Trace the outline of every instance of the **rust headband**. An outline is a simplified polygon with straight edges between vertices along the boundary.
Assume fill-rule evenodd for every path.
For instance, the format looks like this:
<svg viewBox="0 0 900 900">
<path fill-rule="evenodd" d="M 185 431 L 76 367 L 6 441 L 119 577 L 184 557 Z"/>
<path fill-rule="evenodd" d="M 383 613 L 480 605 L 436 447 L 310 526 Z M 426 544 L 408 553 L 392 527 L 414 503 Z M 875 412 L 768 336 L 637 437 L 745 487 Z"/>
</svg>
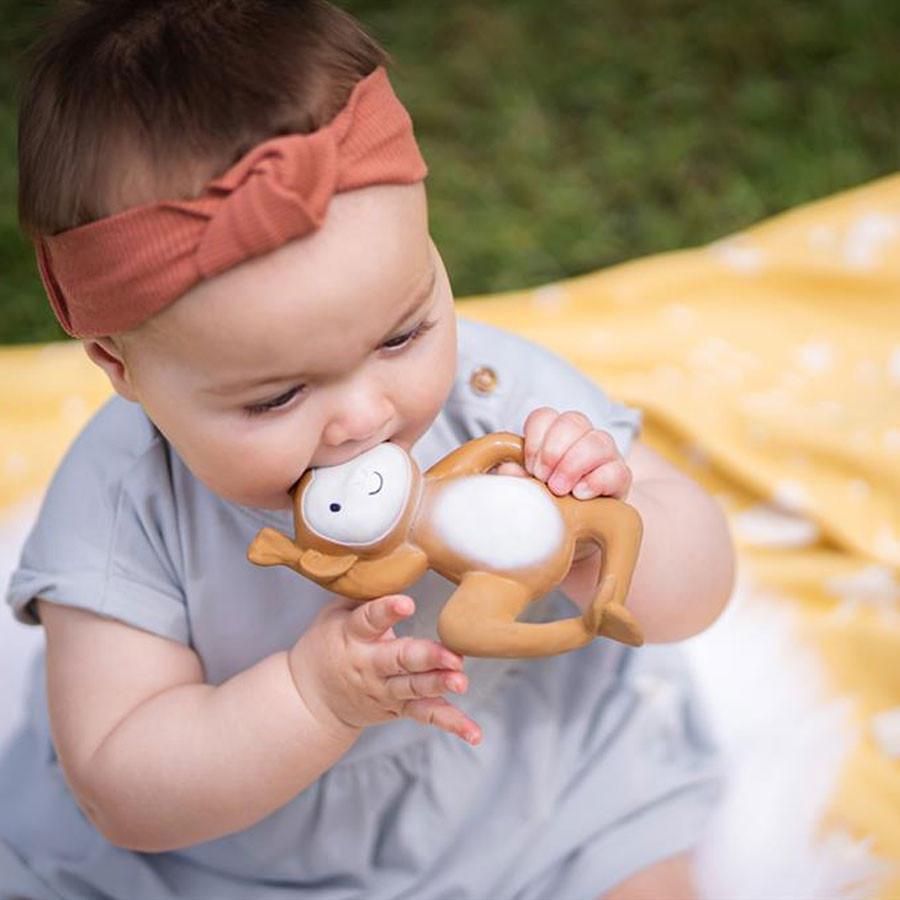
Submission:
<svg viewBox="0 0 900 900">
<path fill-rule="evenodd" d="M 409 184 L 423 179 L 428 171 L 414 138 L 411 119 L 393 91 L 382 66 L 356 84 L 344 108 L 326 125 L 313 133 L 279 136 L 257 145 L 223 175 L 207 183 L 200 198 L 184 201 L 165 201 L 137 207 L 36 241 L 36 253 L 41 277 L 59 322 L 70 336 L 84 338 L 117 334 L 139 325 L 176 300 L 193 285 L 321 227 L 333 194 L 375 184 Z"/>
</svg>

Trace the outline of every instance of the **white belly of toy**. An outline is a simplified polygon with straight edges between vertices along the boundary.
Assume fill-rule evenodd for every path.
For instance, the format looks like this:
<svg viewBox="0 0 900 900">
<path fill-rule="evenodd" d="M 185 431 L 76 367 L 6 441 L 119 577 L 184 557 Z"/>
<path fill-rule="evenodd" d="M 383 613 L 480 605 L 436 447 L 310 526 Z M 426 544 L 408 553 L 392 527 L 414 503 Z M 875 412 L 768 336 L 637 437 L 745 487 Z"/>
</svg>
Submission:
<svg viewBox="0 0 900 900">
<path fill-rule="evenodd" d="M 439 537 L 456 553 L 470 561 L 485 564 L 494 570 L 518 569 L 538 564 L 558 551 L 564 539 L 564 521 L 555 503 L 536 482 L 526 478 L 497 475 L 475 475 L 461 478 L 442 488 L 436 499 L 431 521 Z"/>
</svg>

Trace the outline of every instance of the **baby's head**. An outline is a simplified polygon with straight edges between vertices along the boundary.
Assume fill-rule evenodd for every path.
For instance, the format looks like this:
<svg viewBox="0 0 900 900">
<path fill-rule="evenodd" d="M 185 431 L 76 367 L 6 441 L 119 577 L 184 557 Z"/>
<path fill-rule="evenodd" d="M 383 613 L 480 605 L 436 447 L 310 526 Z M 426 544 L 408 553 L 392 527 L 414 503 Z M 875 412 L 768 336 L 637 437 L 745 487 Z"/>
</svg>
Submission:
<svg viewBox="0 0 900 900">
<path fill-rule="evenodd" d="M 361 185 L 332 194 L 323 224 L 261 253 L 252 253 L 197 281 L 135 326 L 83 338 L 88 356 L 107 373 L 117 393 L 142 406 L 198 478 L 222 497 L 250 506 L 290 508 L 288 490 L 308 465 L 335 465 L 388 438 L 409 449 L 430 425 L 446 399 L 455 372 L 456 332 L 452 296 L 446 271 L 429 235 L 426 198 L 421 176 L 384 182 L 360 176 Z M 321 0 L 109 0 L 81 5 L 37 47 L 20 114 L 20 217 L 24 228 L 39 241 L 127 211 L 166 200 L 190 200 L 262 143 L 278 136 L 318 132 L 346 108 L 353 88 L 385 62 L 385 54 L 350 17 Z M 114 285 L 114 303 L 128 303 L 127 285 Z M 266 208 L 262 201 L 260 229 L 267 231 Z"/>
</svg>

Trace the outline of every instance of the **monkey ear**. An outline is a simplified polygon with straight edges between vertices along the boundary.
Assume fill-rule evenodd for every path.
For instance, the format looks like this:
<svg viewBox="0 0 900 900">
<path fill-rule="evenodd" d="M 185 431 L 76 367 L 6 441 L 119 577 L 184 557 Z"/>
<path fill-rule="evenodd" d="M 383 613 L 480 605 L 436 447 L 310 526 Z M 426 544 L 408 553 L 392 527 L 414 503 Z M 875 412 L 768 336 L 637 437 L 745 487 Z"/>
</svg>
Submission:
<svg viewBox="0 0 900 900">
<path fill-rule="evenodd" d="M 299 556 L 298 565 L 299 569 L 303 574 L 316 580 L 325 581 L 332 581 L 338 578 L 349 570 L 357 560 L 357 556 L 352 554 L 337 556 L 322 553 L 316 550 L 308 549 Z"/>
<path fill-rule="evenodd" d="M 301 553 L 292 540 L 285 535 L 271 528 L 266 527 L 260 530 L 248 548 L 247 557 L 251 563 L 261 566 L 286 565 L 294 567 L 299 559 Z"/>
</svg>

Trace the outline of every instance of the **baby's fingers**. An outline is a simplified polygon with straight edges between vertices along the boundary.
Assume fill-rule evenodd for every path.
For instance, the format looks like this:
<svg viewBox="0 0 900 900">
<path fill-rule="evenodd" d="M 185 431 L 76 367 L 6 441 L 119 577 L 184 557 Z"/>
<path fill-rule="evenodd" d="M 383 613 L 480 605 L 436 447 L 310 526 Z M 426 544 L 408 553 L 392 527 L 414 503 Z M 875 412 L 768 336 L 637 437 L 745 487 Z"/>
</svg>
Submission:
<svg viewBox="0 0 900 900">
<path fill-rule="evenodd" d="M 412 615 L 415 610 L 415 604 L 411 597 L 403 595 L 390 595 L 365 602 L 355 609 L 347 619 L 346 628 L 349 636 L 364 641 L 377 641 L 398 622 Z"/>
<path fill-rule="evenodd" d="M 490 471 L 494 474 L 515 476 L 518 477 L 527 477 L 530 473 L 524 468 L 517 463 L 508 461 L 499 464 Z"/>
<path fill-rule="evenodd" d="M 432 725 L 452 734 L 455 734 L 472 745 L 478 744 L 481 740 L 482 735 L 480 727 L 460 710 L 442 698 L 427 698 L 408 701 L 403 707 L 403 715 L 427 725 Z"/>
<path fill-rule="evenodd" d="M 373 656 L 373 666 L 376 673 L 383 677 L 426 672 L 437 669 L 461 670 L 463 666 L 462 658 L 437 642 L 426 639 L 407 637 L 384 642 L 376 647 Z"/>
<path fill-rule="evenodd" d="M 422 698 L 437 697 L 449 691 L 460 694 L 464 692 L 468 685 L 468 680 L 465 674 L 461 672 L 434 671 L 410 675 L 399 675 L 386 679 L 385 686 L 388 694 L 393 700 L 404 701 Z"/>
</svg>

